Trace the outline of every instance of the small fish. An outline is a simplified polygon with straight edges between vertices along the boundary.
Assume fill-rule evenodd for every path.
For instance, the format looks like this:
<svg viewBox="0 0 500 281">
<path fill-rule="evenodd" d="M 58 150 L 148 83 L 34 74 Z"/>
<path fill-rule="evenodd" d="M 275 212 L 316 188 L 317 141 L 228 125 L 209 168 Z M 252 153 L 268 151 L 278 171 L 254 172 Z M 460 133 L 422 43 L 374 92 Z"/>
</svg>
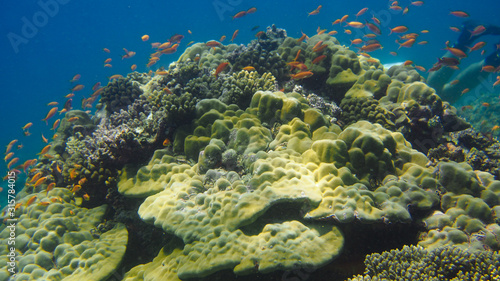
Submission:
<svg viewBox="0 0 500 281">
<path fill-rule="evenodd" d="M 461 30 L 457 27 L 451 26 L 449 27 L 452 31 L 457 32 L 461 32 Z"/>
<path fill-rule="evenodd" d="M 175 34 L 169 38 L 168 41 L 171 43 L 180 43 L 181 41 L 184 37 L 184 35 L 179 34 Z"/>
<path fill-rule="evenodd" d="M 130 51 L 129 51 L 125 48 L 123 48 L 123 49 L 126 54 L 121 56 L 122 60 L 127 58 L 131 58 L 131 57 L 135 56 L 136 52 Z"/>
<path fill-rule="evenodd" d="M 112 68 L 112 65 L 110 64 L 104 64 L 104 67 L 108 68 Z"/>
<path fill-rule="evenodd" d="M 457 17 L 464 18 L 469 17 L 469 14 L 463 11 L 462 11 L 456 10 L 458 11 L 451 11 L 450 14 L 455 16 Z"/>
<path fill-rule="evenodd" d="M 48 143 L 48 139 L 44 137 L 43 133 L 41 134 L 42 140 L 43 142 Z"/>
<path fill-rule="evenodd" d="M 398 27 L 390 28 L 390 32 L 389 35 L 391 35 L 393 33 L 403 33 L 408 31 L 408 27 L 404 26 L 396 26 Z"/>
<path fill-rule="evenodd" d="M 253 31 L 257 30 L 260 26 L 256 25 L 257 26 L 252 27 L 251 31 Z"/>
<path fill-rule="evenodd" d="M 78 81 L 81 77 L 81 75 L 79 74 L 78 74 L 74 75 L 74 77 L 69 81 L 72 83 Z"/>
<path fill-rule="evenodd" d="M 423 45 L 428 44 L 428 41 L 421 41 L 416 44 Z"/>
<path fill-rule="evenodd" d="M 415 65 L 414 67 L 419 70 L 423 72 L 427 71 L 426 70 L 423 66 Z"/>
<path fill-rule="evenodd" d="M 226 38 L 225 34 L 224 36 L 223 34 L 219 40 L 221 42 L 223 42 Z"/>
<path fill-rule="evenodd" d="M 349 40 L 351 41 L 351 45 L 355 44 L 354 45 L 362 44 L 363 42 L 363 40 L 358 38 L 359 39 Z"/>
<path fill-rule="evenodd" d="M 23 125 L 22 130 L 26 130 L 30 128 L 33 124 L 34 123 L 31 122 L 27 123 L 24 127 Z"/>
<path fill-rule="evenodd" d="M 498 125 L 494 125 L 496 126 L 493 126 L 491 130 L 494 131 L 499 130 L 500 128 L 500 126 Z"/>
<path fill-rule="evenodd" d="M 408 48 L 412 47 L 416 40 L 414 39 L 409 39 L 405 41 L 406 42 L 401 43 L 398 49 L 402 47 L 404 47 Z"/>
<path fill-rule="evenodd" d="M 90 196 L 89 195 L 85 193 L 83 196 L 83 198 L 85 201 L 89 201 L 90 200 Z"/>
<path fill-rule="evenodd" d="M 368 8 L 366 7 L 362 9 L 356 14 L 356 18 L 364 14 L 368 11 Z"/>
<path fill-rule="evenodd" d="M 35 194 L 34 196 L 33 196 L 29 199 L 27 201 L 25 206 L 29 206 L 30 205 L 34 202 L 36 201 L 37 197 Z"/>
<path fill-rule="evenodd" d="M 308 16 L 312 15 L 316 15 L 319 14 L 320 11 L 322 7 L 322 5 L 319 5 L 316 9 L 309 13 L 308 12 Z"/>
<path fill-rule="evenodd" d="M 467 57 L 467 54 L 461 50 L 457 48 L 450 47 L 446 47 L 445 50 L 447 50 L 455 56 L 460 58 L 464 58 Z"/>
<path fill-rule="evenodd" d="M 313 73 L 309 71 L 302 71 L 304 72 L 300 72 L 296 74 L 291 75 L 291 78 L 294 80 L 299 80 L 311 77 L 315 73 Z"/>
<path fill-rule="evenodd" d="M 484 102 L 483 101 L 482 106 L 487 107 L 491 106 L 490 105 L 488 102 Z"/>
<path fill-rule="evenodd" d="M 247 66 L 243 68 L 242 69 L 242 70 L 251 71 L 255 71 L 255 68 L 252 66 Z"/>
<path fill-rule="evenodd" d="M 257 9 L 254 7 L 250 8 L 246 11 L 246 14 L 250 14 L 255 13 Z"/>
<path fill-rule="evenodd" d="M 303 32 L 301 37 L 297 39 L 297 42 L 301 42 L 305 40 L 306 40 L 307 36 L 305 33 L 304 33 Z"/>
<path fill-rule="evenodd" d="M 233 20 L 239 18 L 240 18 L 246 15 L 247 13 L 247 11 L 241 11 L 232 16 L 232 18 Z"/>
<path fill-rule="evenodd" d="M 75 94 L 73 93 L 71 93 L 67 95 L 66 94 L 65 98 L 71 98 L 75 96 Z"/>
<path fill-rule="evenodd" d="M 8 153 L 4 158 L 4 160 L 6 163 L 8 159 L 9 160 L 14 154 L 14 152 L 12 152 Z"/>
<path fill-rule="evenodd" d="M 414 62 L 410 60 L 406 60 L 403 64 L 405 66 L 412 65 L 413 63 Z"/>
<path fill-rule="evenodd" d="M 75 193 L 82 189 L 81 185 L 74 185 L 71 191 L 73 193 Z"/>
<path fill-rule="evenodd" d="M 214 74 L 214 75 L 217 79 L 218 75 L 230 64 L 227 62 L 224 62 L 220 63 L 216 69 L 216 70 Z"/>
<path fill-rule="evenodd" d="M 134 64 L 131 66 L 131 70 L 134 71 L 136 70 L 137 66 L 138 65 Z"/>
<path fill-rule="evenodd" d="M 235 30 L 230 41 L 233 42 L 237 35 L 238 35 L 239 31 L 238 29 L 236 30 Z"/>
<path fill-rule="evenodd" d="M 495 72 L 496 70 L 494 66 L 490 65 L 484 65 L 481 70 L 481 71 L 488 72 Z"/>
<path fill-rule="evenodd" d="M 39 202 L 38 205 L 43 206 L 47 206 L 52 202 L 48 201 L 41 201 L 43 202 Z"/>
<path fill-rule="evenodd" d="M 82 185 L 87 182 L 87 178 L 83 178 L 79 180 L 78 183 L 80 185 Z"/>
<path fill-rule="evenodd" d="M 205 46 L 212 47 L 217 47 L 221 45 L 221 43 L 214 40 L 210 40 L 212 41 L 209 41 L 205 43 L 207 45 Z"/>
<path fill-rule="evenodd" d="M 360 22 L 354 21 L 349 22 L 345 23 L 347 24 L 347 26 L 355 28 L 363 28 L 364 26 L 364 24 Z"/>
<path fill-rule="evenodd" d="M 459 80 L 456 79 L 452 81 L 451 80 L 450 85 L 455 85 L 459 83 Z"/>
<path fill-rule="evenodd" d="M 165 75 L 168 75 L 168 71 L 156 71 L 155 74 L 158 75 L 163 75 L 161 76 Z"/>
<path fill-rule="evenodd" d="M 421 6 L 425 3 L 422 1 L 414 1 L 410 3 L 410 5 L 417 6 Z"/>
<path fill-rule="evenodd" d="M 113 60 L 111 58 L 107 58 L 104 62 L 106 64 L 111 62 Z"/>
<path fill-rule="evenodd" d="M 123 76 L 119 74 L 116 74 L 111 76 L 110 75 L 109 80 L 120 79 L 118 78 L 123 78 Z"/>
<path fill-rule="evenodd" d="M 377 43 L 373 43 L 373 44 L 366 45 L 360 48 L 361 51 L 366 52 L 371 52 L 376 50 L 381 49 L 383 48 L 381 44 Z"/>
<path fill-rule="evenodd" d="M 80 84 L 78 84 L 74 86 L 71 90 L 73 92 L 82 90 L 84 87 L 84 85 Z"/>
<path fill-rule="evenodd" d="M 48 124 L 47 120 L 54 116 L 56 113 L 58 109 L 58 107 L 55 107 L 53 108 L 49 111 L 44 119 L 41 120 L 44 121 L 47 123 L 48 126 Z"/>
<path fill-rule="evenodd" d="M 15 158 L 13 158 L 7 165 L 7 169 L 10 170 L 12 166 L 16 164 L 19 160 L 19 158 L 17 157 Z"/>
<path fill-rule="evenodd" d="M 41 155 L 47 153 L 48 151 L 51 147 L 51 145 L 49 144 L 47 145 L 42 149 L 40 153 L 36 154 L 38 155 Z"/>
<path fill-rule="evenodd" d="M 47 186 L 46 191 L 47 192 L 46 196 L 48 196 L 48 193 L 55 187 L 55 183 L 53 182 L 51 183 Z"/>
<path fill-rule="evenodd" d="M 326 58 L 326 55 L 321 55 L 317 57 L 312 61 L 312 64 L 316 64 L 320 62 Z"/>
<path fill-rule="evenodd" d="M 462 90 L 461 95 L 468 93 L 470 90 L 469 88 L 464 88 L 466 89 Z"/>
<path fill-rule="evenodd" d="M 143 41 L 145 42 L 149 40 L 149 35 L 146 34 L 141 37 L 142 41 Z"/>
<path fill-rule="evenodd" d="M 107 48 L 103 48 L 103 51 L 107 53 L 110 53 L 110 50 Z"/>
<path fill-rule="evenodd" d="M 59 104 L 60 103 L 53 101 L 55 102 L 50 102 L 46 105 L 49 106 L 54 106 Z"/>
<path fill-rule="evenodd" d="M 73 122 L 79 120 L 79 117 L 75 116 L 73 117 L 72 117 L 66 120 L 69 122 Z"/>
<path fill-rule="evenodd" d="M 170 145 L 171 143 L 170 139 L 166 138 L 163 142 L 162 145 L 165 146 L 165 147 Z"/>
<path fill-rule="evenodd" d="M 35 188 L 41 184 L 43 184 L 47 179 L 47 177 L 42 177 L 38 179 L 33 186 L 33 188 Z"/>
</svg>

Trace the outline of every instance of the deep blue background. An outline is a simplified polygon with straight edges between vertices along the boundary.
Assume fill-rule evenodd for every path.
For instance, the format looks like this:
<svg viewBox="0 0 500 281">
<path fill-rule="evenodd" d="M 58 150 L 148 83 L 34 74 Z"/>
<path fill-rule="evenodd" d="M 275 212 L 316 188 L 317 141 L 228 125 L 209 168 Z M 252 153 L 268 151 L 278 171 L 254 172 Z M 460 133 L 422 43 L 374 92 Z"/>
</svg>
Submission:
<svg viewBox="0 0 500 281">
<path fill-rule="evenodd" d="M 422 7 L 410 6 L 409 13 L 405 15 L 388 9 L 390 1 L 276 1 L 220 0 L 198 1 L 109 0 L 65 0 L 66 4 L 50 1 L 40 1 L 44 3 L 57 3 L 58 11 L 52 16 L 48 16 L 46 24 L 39 27 L 25 43 L 19 45 L 17 53 L 9 40 L 9 34 L 23 35 L 23 17 L 33 24 L 33 16 L 43 11 L 38 1 L 18 1 L 3 1 L 0 11 L 0 42 L 1 68 L 0 83 L 1 87 L 0 118 L 1 124 L 0 145 L 5 145 L 13 139 L 18 139 L 25 147 L 15 153 L 21 162 L 34 156 L 46 144 L 41 141 L 40 133 L 50 138 L 53 132 L 48 129 L 56 118 L 51 119 L 48 127 L 41 120 L 50 108 L 45 105 L 53 100 L 63 103 L 72 86 L 69 80 L 76 74 L 82 74 L 79 83 L 86 85 L 73 99 L 73 108 L 79 108 L 82 97 L 91 95 L 91 86 L 100 81 L 105 85 L 112 74 L 128 74 L 131 64 L 138 64 L 138 71 L 149 72 L 145 65 L 151 52 L 150 42 L 164 42 L 172 35 L 178 33 L 186 36 L 176 54 L 161 57 L 161 62 L 152 67 L 153 71 L 177 59 L 189 41 L 200 42 L 227 36 L 226 45 L 235 29 L 241 30 L 234 43 L 246 44 L 253 38 L 255 33 L 273 23 L 287 30 L 289 36 L 300 37 L 301 30 L 311 36 L 315 34 L 318 27 L 338 30 L 337 37 L 342 44 L 349 45 L 351 40 L 358 37 L 356 32 L 347 36 L 339 25 L 332 26 L 332 22 L 346 14 L 350 15 L 349 20 L 355 20 L 355 14 L 366 6 L 370 10 L 358 20 L 370 19 L 372 13 L 382 20 L 382 36 L 378 37 L 385 49 L 370 53 L 385 63 L 413 60 L 417 64 L 429 68 L 443 54 L 446 40 L 454 41 L 458 35 L 449 29 L 450 26 L 460 26 L 463 20 L 449 14 L 450 10 L 463 10 L 469 12 L 472 18 L 500 26 L 500 0 L 471 1 L 467 0 L 427 0 Z M 398 49 L 396 34 L 388 36 L 389 27 L 407 25 L 412 33 L 427 29 L 431 32 L 421 35 L 418 41 L 425 40 L 430 44 Z M 231 16 L 237 12 L 255 6 L 258 12 L 232 21 Z M 138 53 L 131 59 L 121 60 L 122 47 Z M 30 121 L 34 123 L 29 137 L 24 136 L 20 128 Z M 500 39 L 489 36 L 486 48 L 489 54 L 493 49 L 493 43 L 499 43 Z M 477 52 L 463 61 L 462 66 L 481 59 Z M 103 68 L 103 62 L 107 57 L 112 58 L 113 68 Z M 308 16 L 320 3 L 323 7 L 318 15 Z M 142 34 L 150 34 L 149 42 L 141 42 Z M 411 1 L 399 1 L 401 6 L 406 7 Z M 399 54 L 396 58 L 388 53 L 395 50 Z M 5 176 L 5 166 L 1 165 L 0 172 Z M 111 50 L 110 54 L 102 52 L 103 47 Z M 261 27 L 256 31 L 249 30 L 256 25 Z"/>
</svg>

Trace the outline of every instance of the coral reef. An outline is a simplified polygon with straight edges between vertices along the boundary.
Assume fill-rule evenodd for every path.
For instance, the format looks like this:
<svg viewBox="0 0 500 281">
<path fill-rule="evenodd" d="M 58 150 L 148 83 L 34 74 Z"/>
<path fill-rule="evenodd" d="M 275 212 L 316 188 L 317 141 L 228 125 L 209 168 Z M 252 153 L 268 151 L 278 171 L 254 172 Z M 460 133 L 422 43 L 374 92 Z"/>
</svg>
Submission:
<svg viewBox="0 0 500 281">
<path fill-rule="evenodd" d="M 455 281 L 462 280 L 496 280 L 500 278 L 500 258 L 498 252 L 472 252 L 460 249 L 456 247 L 440 248 L 433 250 L 427 250 L 421 247 L 415 246 L 405 246 L 400 250 L 393 250 L 379 254 L 367 255 L 365 262 L 366 268 L 365 275 L 360 275 L 347 279 L 351 281 L 396 280 L 409 280 L 426 281 L 451 280 Z"/>
<path fill-rule="evenodd" d="M 107 280 L 117 268 L 124 256 L 128 238 L 127 230 L 123 225 L 118 223 L 110 229 L 102 233 L 95 231 L 95 225 L 101 221 L 106 209 L 105 205 L 90 210 L 75 206 L 70 190 L 55 187 L 52 191 L 33 194 L 21 201 L 22 205 L 15 211 L 19 223 L 16 228 L 16 241 L 15 245 L 16 253 L 19 257 L 18 264 L 19 271 L 16 276 L 16 280 L 78 280 Z M 8 249 L 7 245 L 0 248 L 1 264 L 0 280 L 7 280 L 9 274 L 6 270 Z M 9 236 L 10 230 L 3 226 L 0 236 L 5 242 Z M 27 203 L 32 197 L 35 196 L 35 202 Z"/>
</svg>

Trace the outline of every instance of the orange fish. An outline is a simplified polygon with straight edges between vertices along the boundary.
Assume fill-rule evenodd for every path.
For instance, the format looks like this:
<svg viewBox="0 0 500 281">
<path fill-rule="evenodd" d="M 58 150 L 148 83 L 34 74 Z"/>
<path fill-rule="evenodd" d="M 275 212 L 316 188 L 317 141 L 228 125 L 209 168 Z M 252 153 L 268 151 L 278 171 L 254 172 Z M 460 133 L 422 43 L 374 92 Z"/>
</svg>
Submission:
<svg viewBox="0 0 500 281">
<path fill-rule="evenodd" d="M 72 117 L 66 120 L 69 122 L 73 122 L 79 120 L 79 117 L 75 116 L 73 117 Z"/>
<path fill-rule="evenodd" d="M 37 196 L 35 195 L 33 196 L 29 199 L 27 201 L 25 206 L 28 206 L 32 204 L 37 198 Z"/>
<path fill-rule="evenodd" d="M 415 65 L 415 68 L 423 72 L 424 72 L 427 70 L 423 67 L 418 65 Z"/>
<path fill-rule="evenodd" d="M 366 7 L 362 9 L 356 14 L 356 18 L 364 14 L 368 11 L 368 8 Z"/>
<path fill-rule="evenodd" d="M 417 6 L 421 6 L 425 3 L 422 1 L 414 1 L 410 3 L 410 5 Z"/>
<path fill-rule="evenodd" d="M 28 123 L 24 126 L 21 128 L 24 130 L 26 130 L 30 128 L 33 124 L 34 123 L 30 122 Z"/>
<path fill-rule="evenodd" d="M 458 27 L 450 26 L 452 27 L 448 27 L 453 31 L 456 32 L 460 32 L 461 31 Z"/>
<path fill-rule="evenodd" d="M 233 20 L 239 18 L 240 18 L 246 15 L 247 13 L 247 11 L 241 11 L 232 16 L 232 18 Z"/>
<path fill-rule="evenodd" d="M 500 129 L 500 126 L 498 125 L 494 125 L 496 126 L 493 126 L 491 130 L 493 131 L 498 130 Z"/>
<path fill-rule="evenodd" d="M 58 120 L 54 121 L 53 125 L 51 130 L 56 130 L 56 129 L 58 126 L 60 122 L 60 119 L 56 119 Z"/>
<path fill-rule="evenodd" d="M 408 48 L 412 47 L 416 40 L 414 39 L 408 39 L 408 40 L 400 44 L 399 48 L 398 49 L 402 47 L 406 47 Z"/>
<path fill-rule="evenodd" d="M 49 184 L 46 189 L 47 195 L 45 196 L 48 196 L 48 193 L 55 187 L 55 183 L 53 182 Z"/>
<path fill-rule="evenodd" d="M 428 41 L 421 41 L 416 44 L 423 45 L 428 44 Z"/>
<path fill-rule="evenodd" d="M 469 14 L 463 11 L 458 11 L 459 10 L 455 11 L 451 11 L 450 14 L 455 16 L 458 17 L 464 18 L 469 17 Z"/>
<path fill-rule="evenodd" d="M 484 65 L 481 70 L 481 71 L 490 72 L 495 72 L 496 70 L 494 66 L 488 65 Z"/>
<path fill-rule="evenodd" d="M 221 45 L 221 43 L 214 40 L 212 40 L 207 42 L 206 41 L 206 46 L 211 47 L 216 47 L 220 45 Z"/>
<path fill-rule="evenodd" d="M 465 88 L 461 93 L 461 95 L 468 93 L 470 90 L 469 88 Z"/>
<path fill-rule="evenodd" d="M 136 70 L 137 66 L 138 65 L 134 64 L 131 66 L 131 70 L 134 71 Z"/>
<path fill-rule="evenodd" d="M 104 67 L 108 68 L 112 68 L 112 65 L 110 64 L 104 64 Z"/>
<path fill-rule="evenodd" d="M 35 188 L 41 184 L 42 184 L 46 181 L 47 177 L 42 177 L 38 179 L 33 186 L 33 188 Z"/>
<path fill-rule="evenodd" d="M 332 25 L 339 24 L 340 23 L 340 19 L 336 19 L 333 23 L 332 21 Z"/>
<path fill-rule="evenodd" d="M 48 139 L 43 136 L 43 132 L 41 135 L 42 139 L 43 142 L 48 143 Z"/>
<path fill-rule="evenodd" d="M 237 35 L 238 35 L 239 31 L 238 29 L 236 30 L 235 30 L 230 41 L 233 42 Z"/>
<path fill-rule="evenodd" d="M 47 153 L 48 151 L 51 147 L 51 145 L 49 144 L 47 145 L 42 149 L 40 153 L 36 154 L 38 155 L 41 155 Z"/>
<path fill-rule="evenodd" d="M 171 143 L 169 139 L 167 138 L 163 141 L 162 145 L 165 146 L 169 146 Z"/>
<path fill-rule="evenodd" d="M 248 66 L 243 68 L 242 69 L 242 70 L 251 71 L 255 71 L 255 68 L 252 66 Z"/>
<path fill-rule="evenodd" d="M 393 33 L 403 33 L 408 31 L 408 28 L 405 26 L 398 26 L 391 29 L 390 27 L 390 31 L 389 35 L 391 35 Z"/>
<path fill-rule="evenodd" d="M 74 75 L 74 77 L 69 81 L 72 83 L 78 81 L 81 77 L 81 75 L 79 74 L 78 74 Z"/>
<path fill-rule="evenodd" d="M 401 11 L 403 8 L 399 6 L 395 5 L 390 7 L 388 8 L 395 11 Z"/>
<path fill-rule="evenodd" d="M 331 31 L 327 33 L 327 34 L 331 36 L 336 35 L 338 32 L 334 30 Z"/>
<path fill-rule="evenodd" d="M 54 116 L 56 113 L 58 109 L 58 107 L 55 107 L 51 109 L 48 113 L 44 119 L 41 120 L 44 121 L 47 123 L 48 126 L 48 124 L 47 120 Z"/>
<path fill-rule="evenodd" d="M 117 74 L 110 76 L 109 79 L 110 80 L 116 79 L 123 78 L 123 76 L 119 74 Z"/>
<path fill-rule="evenodd" d="M 60 104 L 57 102 L 51 102 L 46 105 L 48 106 L 54 106 Z"/>
<path fill-rule="evenodd" d="M 381 49 L 383 48 L 381 44 L 377 43 L 373 43 L 373 44 L 366 45 L 360 48 L 361 51 L 366 52 L 371 52 L 376 50 Z"/>
<path fill-rule="evenodd" d="M 354 45 L 362 44 L 363 42 L 363 40 L 358 38 L 358 39 L 351 40 L 351 45 L 355 44 Z"/>
<path fill-rule="evenodd" d="M 483 101 L 482 106 L 487 107 L 491 106 L 490 105 L 488 102 L 484 102 Z"/>
<path fill-rule="evenodd" d="M 149 40 L 149 35 L 145 34 L 147 35 L 143 35 L 141 38 L 143 42 L 144 40 L 144 42 Z"/>
<path fill-rule="evenodd" d="M 313 76 L 314 73 L 313 73 L 309 71 L 302 71 L 304 72 L 300 72 L 296 74 L 291 75 L 291 78 L 295 80 L 298 80 L 308 78 L 312 76 Z"/>
<path fill-rule="evenodd" d="M 215 73 L 214 74 L 215 77 L 217 78 L 219 74 L 220 73 L 230 64 L 227 62 L 223 62 L 221 63 L 220 63 L 216 69 Z"/>
<path fill-rule="evenodd" d="M 71 191 L 73 193 L 75 193 L 82 189 L 81 185 L 74 185 Z"/>
<path fill-rule="evenodd" d="M 87 179 L 85 178 L 83 178 L 79 180 L 78 183 L 78 184 L 83 185 L 86 181 L 87 183 Z"/>
<path fill-rule="evenodd" d="M 79 85 L 75 85 L 72 89 L 72 92 L 79 91 L 83 89 L 84 87 L 85 86 L 81 84 L 77 84 Z"/>
<path fill-rule="evenodd" d="M 168 75 L 168 71 L 156 71 L 155 74 L 158 75 L 163 75 L 161 76 L 165 75 Z"/>
<path fill-rule="evenodd" d="M 246 11 L 246 14 L 250 14 L 255 13 L 257 9 L 254 7 L 251 8 Z"/>
<path fill-rule="evenodd" d="M 135 56 L 136 52 L 130 51 L 129 51 L 125 48 L 123 48 L 123 49 L 126 54 L 124 55 L 122 55 L 122 60 L 127 58 L 131 58 L 131 57 Z"/>
<path fill-rule="evenodd" d="M 107 58 L 104 62 L 106 64 L 112 61 L 112 59 L 111 58 Z"/>
<path fill-rule="evenodd" d="M 297 53 L 293 61 L 297 61 L 298 57 L 299 58 L 301 51 L 301 50 L 300 48 L 297 52 Z M 321 40 L 320 42 L 322 42 Z"/>
<path fill-rule="evenodd" d="M 90 196 L 87 194 L 85 194 L 84 193 L 83 198 L 85 201 L 89 201 L 90 200 Z"/>
<path fill-rule="evenodd" d="M 17 157 L 15 158 L 13 158 L 7 165 L 7 169 L 10 170 L 12 166 L 16 164 L 19 160 L 19 158 Z"/>
<path fill-rule="evenodd" d="M 421 33 L 429 33 L 429 30 L 422 30 Z"/>
<path fill-rule="evenodd" d="M 317 57 L 312 61 L 312 64 L 316 64 L 320 62 L 327 57 L 325 56 L 327 55 L 321 55 Z"/>
<path fill-rule="evenodd" d="M 226 39 L 226 36 L 225 35 L 221 36 L 221 37 L 219 41 L 222 42 Z"/>
<path fill-rule="evenodd" d="M 486 45 L 486 42 L 483 41 L 476 43 L 474 46 L 469 48 L 469 52 L 470 52 L 480 49 Z"/>
<path fill-rule="evenodd" d="M 459 83 L 459 80 L 456 79 L 452 81 L 451 80 L 450 85 L 455 85 Z"/>
<path fill-rule="evenodd" d="M 354 28 L 363 28 L 364 26 L 364 24 L 360 22 L 354 21 L 350 21 L 352 22 L 347 22 L 346 25 Z"/>
<path fill-rule="evenodd" d="M 8 159 L 10 159 L 14 154 L 14 152 L 11 152 L 7 154 L 4 158 L 5 163 Z"/>
<path fill-rule="evenodd" d="M 346 21 L 349 16 L 350 15 L 345 15 L 340 19 L 340 23 L 342 23 Z"/>
<path fill-rule="evenodd" d="M 66 94 L 65 98 L 71 98 L 75 96 L 75 94 L 73 93 L 71 93 L 67 95 Z"/>
<path fill-rule="evenodd" d="M 107 53 L 110 53 L 110 50 L 107 48 L 103 48 L 103 51 Z"/>
<path fill-rule="evenodd" d="M 407 66 L 413 64 L 413 61 L 409 60 L 407 60 L 402 64 L 405 66 Z"/>
<path fill-rule="evenodd" d="M 467 54 L 461 50 L 457 48 L 447 47 L 444 49 L 447 50 L 455 56 L 461 58 L 463 58 L 467 57 Z"/>
<path fill-rule="evenodd" d="M 352 31 L 348 29 L 344 29 L 344 33 L 349 34 L 349 35 L 352 34 Z"/>
<path fill-rule="evenodd" d="M 306 40 L 307 36 L 305 33 L 302 33 L 302 35 L 298 40 L 297 38 L 297 42 L 301 42 L 305 40 Z"/>
<path fill-rule="evenodd" d="M 43 202 L 39 202 L 38 205 L 43 206 L 47 206 L 52 202 L 48 201 L 41 201 Z"/>
<path fill-rule="evenodd" d="M 319 14 L 320 10 L 322 7 L 322 5 L 319 5 L 316 9 L 309 13 L 308 12 L 308 16 L 312 15 L 316 15 Z"/>
</svg>

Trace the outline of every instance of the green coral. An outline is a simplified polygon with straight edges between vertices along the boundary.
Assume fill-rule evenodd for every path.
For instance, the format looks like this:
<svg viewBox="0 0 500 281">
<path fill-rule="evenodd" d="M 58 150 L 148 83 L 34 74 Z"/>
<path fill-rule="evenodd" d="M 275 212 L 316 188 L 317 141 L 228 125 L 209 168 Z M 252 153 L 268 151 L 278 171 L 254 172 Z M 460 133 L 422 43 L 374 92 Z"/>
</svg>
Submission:
<svg viewBox="0 0 500 281">
<path fill-rule="evenodd" d="M 341 45 L 337 39 L 326 34 L 316 35 L 308 39 L 307 43 L 303 42 L 297 42 L 297 39 L 289 37 L 281 44 L 278 50 L 282 58 L 287 62 L 293 62 L 300 49 L 302 51 L 296 61 L 303 62 L 314 75 L 310 79 L 305 79 L 300 83 L 310 89 L 321 91 L 324 95 L 332 98 L 337 101 L 341 100 L 346 92 L 354 85 L 358 78 L 364 71 L 360 65 L 359 59 L 355 52 Z M 318 52 L 314 51 L 313 47 L 321 41 L 321 45 L 326 45 L 325 50 Z M 311 62 L 317 57 L 323 54 L 327 57 L 315 65 Z"/>
<path fill-rule="evenodd" d="M 367 256 L 365 260 L 366 269 L 364 275 L 359 275 L 347 280 L 352 281 L 387 280 L 407 281 L 405 280 L 426 281 L 453 280 L 453 281 L 466 280 L 496 280 L 500 279 L 500 257 L 498 252 L 472 252 L 455 247 L 441 248 L 430 251 L 418 246 L 405 246 L 400 250 L 393 250 L 379 254 L 372 254 Z"/>
<path fill-rule="evenodd" d="M 93 235 L 93 230 L 96 224 L 101 221 L 106 209 L 106 205 L 91 209 L 75 207 L 70 190 L 60 188 L 56 188 L 48 192 L 44 192 L 29 195 L 20 200 L 21 206 L 16 212 L 18 219 L 16 230 L 16 254 L 19 258 L 18 263 L 19 271 L 16 276 L 16 280 L 74 280 L 107 280 L 119 265 L 125 253 L 128 234 L 126 228 L 121 224 L 116 224 L 114 228 L 97 237 Z M 0 266 L 5 269 L 0 273 L 0 279 L 5 280 L 6 276 L 8 246 L 5 243 L 4 247 L 0 247 Z M 10 233 L 9 229 L 3 227 L 0 237 L 6 241 Z M 36 196 L 35 202 L 30 205 L 26 203 L 32 196 Z"/>
<path fill-rule="evenodd" d="M 237 73 L 233 73 L 230 77 L 224 79 L 221 89 L 222 93 L 219 98 L 224 104 L 235 104 L 244 109 L 248 107 L 254 93 L 258 91 L 276 91 L 276 80 L 272 74 L 268 72 L 260 75 L 255 71 L 250 72 L 243 70 Z"/>
<path fill-rule="evenodd" d="M 124 77 L 126 78 L 121 78 L 110 81 L 107 86 L 106 85 L 102 91 L 101 96 L 99 103 L 96 106 L 97 109 L 105 108 L 108 113 L 118 112 L 122 109 L 126 109 L 128 105 L 132 104 L 134 100 L 140 96 L 143 92 L 140 88 L 139 84 L 129 77 Z"/>
<path fill-rule="evenodd" d="M 394 129 L 395 125 L 392 121 L 396 119 L 394 114 L 378 104 L 380 103 L 375 99 L 367 97 L 365 98 L 347 97 L 342 100 L 340 106 L 342 110 L 341 119 L 347 125 L 354 123 L 361 120 L 365 120 L 382 125 L 385 129 Z"/>
</svg>

